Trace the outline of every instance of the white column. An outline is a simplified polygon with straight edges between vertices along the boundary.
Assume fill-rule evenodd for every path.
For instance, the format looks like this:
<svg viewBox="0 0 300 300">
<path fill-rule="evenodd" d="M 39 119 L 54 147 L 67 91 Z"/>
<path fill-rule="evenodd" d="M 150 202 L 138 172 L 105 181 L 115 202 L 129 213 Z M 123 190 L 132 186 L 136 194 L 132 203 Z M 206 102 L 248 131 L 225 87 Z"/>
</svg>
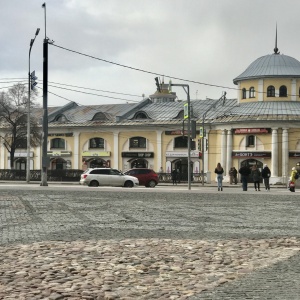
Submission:
<svg viewBox="0 0 300 300">
<path fill-rule="evenodd" d="M 272 177 L 278 177 L 278 133 L 277 128 L 272 129 L 272 167 L 271 171 Z"/>
<path fill-rule="evenodd" d="M 282 136 L 282 173 L 283 183 L 286 183 L 288 179 L 289 174 L 288 173 L 289 152 L 288 143 L 288 129 L 284 128 L 283 127 Z"/>
<path fill-rule="evenodd" d="M 257 98 L 258 96 L 258 101 L 263 101 L 264 94 L 263 91 L 263 86 L 264 82 L 263 79 L 259 79 L 258 82 L 258 93 Z"/>
<path fill-rule="evenodd" d="M 225 175 L 226 174 L 227 176 L 230 169 L 232 166 L 232 132 L 233 131 L 229 130 L 227 132 L 227 167 Z"/>
<path fill-rule="evenodd" d="M 0 150 L 1 148 L 0 153 L 1 153 L 0 156 L 1 157 L 0 162 L 0 167 L 1 169 L 5 169 L 5 153 L 4 149 L 6 148 L 4 146 L 1 142 L 0 146 Z"/>
<path fill-rule="evenodd" d="M 113 157 L 110 158 L 114 160 L 112 161 L 111 162 L 111 166 L 118 169 L 123 169 L 123 166 L 119 166 L 119 132 L 113 132 L 114 140 L 114 145 L 113 149 L 114 149 L 113 153 Z"/>
<path fill-rule="evenodd" d="M 41 152 L 42 154 L 41 146 L 37 146 L 35 149 L 35 152 L 34 152 L 36 156 L 35 159 L 34 157 L 36 163 L 35 164 L 35 168 L 36 170 L 40 170 L 41 168 Z"/>
<path fill-rule="evenodd" d="M 298 93 L 297 92 L 296 79 L 292 79 L 291 86 L 291 94 L 290 92 L 291 96 L 291 100 L 293 101 L 296 101 L 297 97 L 296 99 Z M 288 93 L 289 95 L 289 92 Z"/>
<path fill-rule="evenodd" d="M 221 160 L 220 162 L 224 170 L 224 171 L 226 175 L 226 168 L 227 170 L 226 161 L 226 153 L 227 155 L 226 146 L 226 130 L 222 130 L 221 139 Z"/>
<path fill-rule="evenodd" d="M 79 165 L 81 169 L 81 161 L 79 164 L 79 142 L 80 132 L 76 132 L 72 134 L 74 134 L 74 148 L 73 163 L 73 167 L 71 168 L 78 169 L 79 169 Z"/>
<path fill-rule="evenodd" d="M 162 132 L 164 131 L 158 130 L 156 131 L 157 137 L 157 142 L 156 140 L 157 146 L 157 154 L 156 152 L 157 158 L 157 165 L 153 168 L 157 171 L 159 171 L 161 166 L 162 167 L 163 167 L 164 172 L 166 172 L 165 168 L 166 167 L 162 165 Z"/>
</svg>

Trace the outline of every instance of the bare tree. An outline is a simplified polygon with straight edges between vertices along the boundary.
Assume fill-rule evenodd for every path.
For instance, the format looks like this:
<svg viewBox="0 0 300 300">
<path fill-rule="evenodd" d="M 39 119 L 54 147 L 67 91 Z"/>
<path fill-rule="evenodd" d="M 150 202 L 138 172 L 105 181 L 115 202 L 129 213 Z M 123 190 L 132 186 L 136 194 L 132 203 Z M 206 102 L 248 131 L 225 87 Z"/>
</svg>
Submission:
<svg viewBox="0 0 300 300">
<path fill-rule="evenodd" d="M 0 124 L 1 128 L 0 135 L 1 142 L 10 154 L 10 166 L 12 170 L 14 167 L 14 157 L 17 148 L 27 148 L 27 103 L 28 95 L 26 86 L 22 84 L 16 84 L 6 92 L 2 92 L 0 95 Z M 30 139 L 30 143 L 31 147 L 35 147 L 41 144 L 41 129 L 38 125 L 38 121 L 31 113 L 30 124 L 30 130 L 31 134 Z M 29 104 L 33 107 L 33 101 Z M 32 98 L 34 99 L 34 93 Z"/>
</svg>

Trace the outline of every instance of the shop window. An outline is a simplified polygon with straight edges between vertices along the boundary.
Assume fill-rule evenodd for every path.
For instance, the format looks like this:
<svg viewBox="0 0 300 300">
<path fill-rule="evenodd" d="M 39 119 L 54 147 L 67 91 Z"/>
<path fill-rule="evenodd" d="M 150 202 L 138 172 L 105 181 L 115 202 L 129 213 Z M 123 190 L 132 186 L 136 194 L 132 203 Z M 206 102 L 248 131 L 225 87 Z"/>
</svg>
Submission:
<svg viewBox="0 0 300 300">
<path fill-rule="evenodd" d="M 246 90 L 244 87 L 242 90 L 242 99 L 246 99 Z"/>
<path fill-rule="evenodd" d="M 65 149 L 65 140 L 60 138 L 55 138 L 51 140 L 51 149 L 54 148 L 61 149 Z"/>
<path fill-rule="evenodd" d="M 185 136 L 179 136 L 181 137 L 176 137 L 174 140 L 174 148 L 188 148 L 188 138 Z"/>
<path fill-rule="evenodd" d="M 64 159 L 58 158 L 56 159 L 55 159 L 51 162 L 52 168 L 52 170 L 62 170 L 67 169 L 67 163 Z"/>
<path fill-rule="evenodd" d="M 268 86 L 267 91 L 267 97 L 275 97 L 275 87 L 273 86 Z"/>
<path fill-rule="evenodd" d="M 279 97 L 287 97 L 287 90 L 286 85 L 285 87 L 284 85 L 280 87 L 279 92 Z"/>
<path fill-rule="evenodd" d="M 134 138 L 130 138 L 129 143 L 129 147 L 132 148 L 146 148 L 146 138 L 142 137 L 132 137 Z"/>
<path fill-rule="evenodd" d="M 254 87 L 251 87 L 249 90 L 249 97 L 251 98 L 255 98 L 255 91 Z"/>
<path fill-rule="evenodd" d="M 104 149 L 104 139 L 102 138 L 93 138 L 89 140 L 89 148 L 95 149 L 96 148 Z"/>
<path fill-rule="evenodd" d="M 254 147 L 255 145 L 255 136 L 253 135 L 249 135 L 251 136 L 247 136 L 247 141 L 246 146 L 249 147 Z"/>
</svg>

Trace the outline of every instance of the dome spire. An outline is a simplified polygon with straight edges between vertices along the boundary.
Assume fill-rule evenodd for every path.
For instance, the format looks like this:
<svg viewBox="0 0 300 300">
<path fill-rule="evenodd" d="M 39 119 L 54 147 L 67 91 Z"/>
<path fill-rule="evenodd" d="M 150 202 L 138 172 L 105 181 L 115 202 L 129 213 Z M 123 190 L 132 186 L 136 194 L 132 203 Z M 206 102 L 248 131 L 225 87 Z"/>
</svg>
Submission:
<svg viewBox="0 0 300 300">
<path fill-rule="evenodd" d="M 278 52 L 279 48 L 278 50 L 277 43 L 277 22 L 276 24 L 276 33 L 275 44 L 274 53 L 276 54 L 280 54 L 280 52 Z"/>
</svg>

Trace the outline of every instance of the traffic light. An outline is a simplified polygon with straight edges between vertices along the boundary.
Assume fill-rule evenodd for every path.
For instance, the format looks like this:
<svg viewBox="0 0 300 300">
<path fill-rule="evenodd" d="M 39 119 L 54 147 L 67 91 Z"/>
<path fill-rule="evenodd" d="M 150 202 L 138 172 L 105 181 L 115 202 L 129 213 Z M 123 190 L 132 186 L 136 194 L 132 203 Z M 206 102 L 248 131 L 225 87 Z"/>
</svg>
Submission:
<svg viewBox="0 0 300 300">
<path fill-rule="evenodd" d="M 155 78 L 157 89 L 160 93 L 161 92 L 160 83 L 159 84 L 159 79 L 160 78 L 156 77 Z"/>
<path fill-rule="evenodd" d="M 196 121 L 195 120 L 191 120 L 191 138 L 194 139 L 196 138 Z"/>
<path fill-rule="evenodd" d="M 39 78 L 35 76 L 35 71 L 33 71 L 30 76 L 31 80 L 31 90 L 35 90 L 34 89 L 37 84 L 36 80 Z"/>
</svg>

